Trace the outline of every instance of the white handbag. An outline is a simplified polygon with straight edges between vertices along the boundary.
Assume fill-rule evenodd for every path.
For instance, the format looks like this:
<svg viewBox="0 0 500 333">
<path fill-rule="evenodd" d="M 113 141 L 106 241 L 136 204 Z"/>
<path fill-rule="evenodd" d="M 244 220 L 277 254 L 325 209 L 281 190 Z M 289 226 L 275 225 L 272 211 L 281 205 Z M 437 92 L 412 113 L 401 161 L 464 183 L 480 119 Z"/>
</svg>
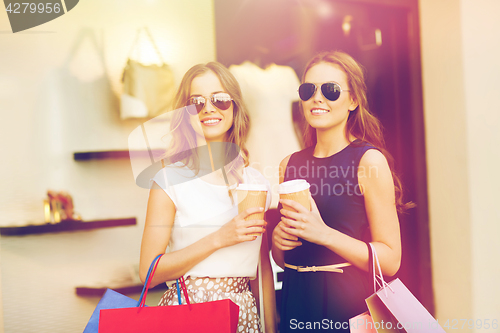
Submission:
<svg viewBox="0 0 500 333">
<path fill-rule="evenodd" d="M 165 62 L 148 28 L 144 27 L 139 29 L 130 51 L 126 67 L 125 66 L 122 79 L 123 83 L 123 92 L 120 99 L 120 115 L 121 119 L 134 118 L 151 118 L 171 110 L 176 88 L 174 80 L 174 76 L 170 68 Z M 130 59 L 132 54 L 136 46 L 143 30 L 154 48 L 161 64 L 144 64 L 137 60 Z"/>
</svg>

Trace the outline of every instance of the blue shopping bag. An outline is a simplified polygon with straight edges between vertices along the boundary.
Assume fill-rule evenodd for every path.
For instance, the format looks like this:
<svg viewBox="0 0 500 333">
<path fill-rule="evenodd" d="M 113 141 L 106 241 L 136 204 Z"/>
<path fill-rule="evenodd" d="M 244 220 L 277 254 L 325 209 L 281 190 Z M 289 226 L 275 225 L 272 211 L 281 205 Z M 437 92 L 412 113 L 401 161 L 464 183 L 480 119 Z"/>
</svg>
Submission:
<svg viewBox="0 0 500 333">
<path fill-rule="evenodd" d="M 124 308 L 133 307 L 137 305 L 137 301 L 108 288 L 105 293 L 99 302 L 92 315 L 83 332 L 84 333 L 98 333 L 99 319 L 100 309 Z"/>
<path fill-rule="evenodd" d="M 145 284 L 139 301 L 135 300 L 110 289 L 107 289 L 105 293 L 99 302 L 94 311 L 83 332 L 84 333 L 98 333 L 99 322 L 100 312 L 101 309 L 114 309 L 136 307 L 141 303 L 146 285 Z M 155 263 L 162 255 L 158 255 L 153 261 L 150 267 L 147 276 L 148 280 L 152 270 Z"/>
</svg>

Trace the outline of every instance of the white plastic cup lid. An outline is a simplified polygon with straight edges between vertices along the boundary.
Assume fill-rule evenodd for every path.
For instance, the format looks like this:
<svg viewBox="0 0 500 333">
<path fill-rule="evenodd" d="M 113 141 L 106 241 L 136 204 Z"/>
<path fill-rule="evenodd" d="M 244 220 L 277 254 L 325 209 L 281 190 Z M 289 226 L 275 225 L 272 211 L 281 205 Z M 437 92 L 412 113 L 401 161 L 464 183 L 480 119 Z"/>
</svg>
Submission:
<svg viewBox="0 0 500 333">
<path fill-rule="evenodd" d="M 302 191 L 308 189 L 309 189 L 310 185 L 306 180 L 302 179 L 294 179 L 296 180 L 292 180 L 284 182 L 279 185 L 278 192 L 280 194 L 288 194 Z"/>
<path fill-rule="evenodd" d="M 267 188 L 265 184 L 256 184 L 246 183 L 242 183 L 235 189 L 245 191 L 266 191 L 267 193 Z"/>
</svg>

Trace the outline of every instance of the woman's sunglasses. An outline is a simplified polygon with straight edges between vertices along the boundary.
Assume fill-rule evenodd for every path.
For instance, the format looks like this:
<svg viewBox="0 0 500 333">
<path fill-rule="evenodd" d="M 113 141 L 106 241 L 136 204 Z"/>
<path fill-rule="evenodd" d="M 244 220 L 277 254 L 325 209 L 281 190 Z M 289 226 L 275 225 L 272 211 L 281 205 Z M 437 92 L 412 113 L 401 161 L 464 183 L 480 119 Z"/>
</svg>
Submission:
<svg viewBox="0 0 500 333">
<path fill-rule="evenodd" d="M 227 93 L 219 92 L 221 93 L 216 93 L 210 96 L 210 101 L 213 106 L 221 110 L 226 110 L 232 105 L 232 100 L 231 96 Z M 187 104 L 195 106 L 198 113 L 200 113 L 205 106 L 207 99 L 203 96 L 193 96 L 189 98 L 189 99 Z"/>
<path fill-rule="evenodd" d="M 323 96 L 330 101 L 335 101 L 339 98 L 342 91 L 350 91 L 348 90 L 342 90 L 341 86 L 337 83 L 333 82 L 328 82 L 321 85 L 321 91 Z M 313 83 L 304 83 L 299 86 L 298 93 L 301 100 L 306 101 L 310 99 L 316 92 L 317 86 Z"/>
</svg>

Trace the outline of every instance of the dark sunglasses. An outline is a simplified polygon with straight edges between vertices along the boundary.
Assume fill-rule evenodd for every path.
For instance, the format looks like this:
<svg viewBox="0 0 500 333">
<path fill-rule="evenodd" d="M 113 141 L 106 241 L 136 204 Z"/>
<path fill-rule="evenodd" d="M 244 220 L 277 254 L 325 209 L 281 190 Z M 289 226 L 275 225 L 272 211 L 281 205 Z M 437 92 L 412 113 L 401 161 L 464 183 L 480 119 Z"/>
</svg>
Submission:
<svg viewBox="0 0 500 333">
<path fill-rule="evenodd" d="M 215 93 L 210 96 L 210 101 L 213 106 L 221 110 L 227 110 L 231 106 L 232 102 L 232 97 L 227 93 L 221 92 L 219 93 Z M 189 98 L 189 99 L 187 104 L 195 106 L 198 113 L 200 113 L 207 103 L 207 99 L 203 96 L 193 96 Z"/>
<path fill-rule="evenodd" d="M 328 82 L 321 85 L 321 91 L 323 96 L 330 101 L 335 101 L 339 98 L 342 91 L 350 91 L 348 90 L 342 90 L 341 86 L 337 83 L 333 82 Z M 304 101 L 309 100 L 316 92 L 317 86 L 313 83 L 304 83 L 299 86 L 298 91 L 300 99 Z"/>
</svg>

